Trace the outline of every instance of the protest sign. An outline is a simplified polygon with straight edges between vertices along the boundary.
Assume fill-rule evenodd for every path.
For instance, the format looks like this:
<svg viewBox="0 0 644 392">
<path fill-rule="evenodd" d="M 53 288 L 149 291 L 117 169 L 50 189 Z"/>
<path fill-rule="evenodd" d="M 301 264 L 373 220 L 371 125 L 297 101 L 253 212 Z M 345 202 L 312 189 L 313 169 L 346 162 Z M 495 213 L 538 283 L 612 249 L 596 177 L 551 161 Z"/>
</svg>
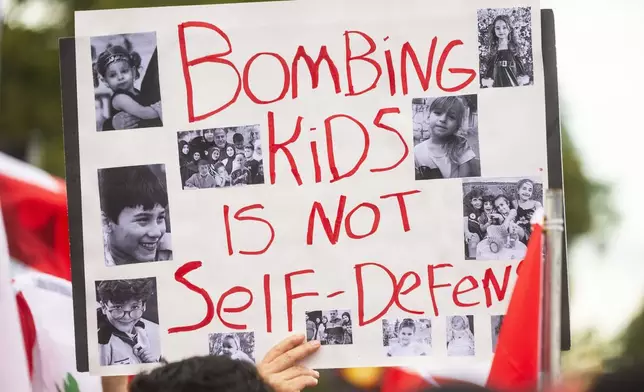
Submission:
<svg viewBox="0 0 644 392">
<path fill-rule="evenodd" d="M 548 183 L 545 100 L 538 1 L 519 2 L 511 0 L 446 2 L 410 0 L 395 3 L 379 0 L 344 2 L 286 2 L 77 12 L 75 41 L 60 54 L 75 59 L 75 79 L 63 85 L 63 94 L 74 95 L 74 108 L 65 108 L 72 248 L 77 316 L 78 365 L 100 374 L 129 374 L 155 365 L 160 359 L 175 360 L 193 355 L 225 355 L 254 363 L 287 334 L 298 332 L 321 341 L 323 348 L 306 363 L 315 368 L 426 364 L 437 372 L 489 366 L 498 330 L 530 235 L 530 215 L 541 206 Z"/>
</svg>

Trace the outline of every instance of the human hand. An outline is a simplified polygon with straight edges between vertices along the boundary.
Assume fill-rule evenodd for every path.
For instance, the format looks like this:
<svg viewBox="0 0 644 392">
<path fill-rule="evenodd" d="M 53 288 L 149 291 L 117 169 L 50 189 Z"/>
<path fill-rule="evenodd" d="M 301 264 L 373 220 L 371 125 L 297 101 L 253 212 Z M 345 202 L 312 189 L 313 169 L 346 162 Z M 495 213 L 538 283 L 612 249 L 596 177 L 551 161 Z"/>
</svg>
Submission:
<svg viewBox="0 0 644 392">
<path fill-rule="evenodd" d="M 138 117 L 133 116 L 128 113 L 124 112 L 119 112 L 113 117 L 112 122 L 113 127 L 117 130 L 128 129 L 132 129 L 137 127 L 140 120 Z"/>
<path fill-rule="evenodd" d="M 317 385 L 319 376 L 318 372 L 296 364 L 300 360 L 306 358 L 319 349 L 321 343 L 316 340 L 305 342 L 305 335 L 294 335 L 283 340 L 271 349 L 257 367 L 258 372 L 264 381 L 276 392 L 300 392 L 303 388 Z"/>
<path fill-rule="evenodd" d="M 489 88 L 493 87 L 494 81 L 493 79 L 489 78 L 483 78 L 481 81 L 481 83 L 483 87 L 487 87 Z"/>
<path fill-rule="evenodd" d="M 476 234 L 470 232 L 466 234 L 466 239 L 467 243 L 471 242 L 476 240 L 477 236 Z"/>
<path fill-rule="evenodd" d="M 144 328 L 138 327 L 134 327 L 137 334 L 137 345 L 134 346 L 135 353 L 143 363 L 151 363 L 158 362 L 159 358 L 156 358 L 153 354 L 150 345 L 149 339 L 146 332 Z"/>
<path fill-rule="evenodd" d="M 101 376 L 102 392 L 127 392 L 128 386 L 129 381 L 127 376 Z"/>
</svg>

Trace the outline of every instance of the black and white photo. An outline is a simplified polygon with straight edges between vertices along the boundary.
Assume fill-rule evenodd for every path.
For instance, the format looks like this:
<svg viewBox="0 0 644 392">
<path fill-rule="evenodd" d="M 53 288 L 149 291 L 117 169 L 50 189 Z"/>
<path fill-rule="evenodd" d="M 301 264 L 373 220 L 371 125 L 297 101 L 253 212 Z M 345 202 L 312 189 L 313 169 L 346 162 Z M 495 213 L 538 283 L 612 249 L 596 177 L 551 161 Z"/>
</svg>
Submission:
<svg viewBox="0 0 644 392">
<path fill-rule="evenodd" d="M 172 260 L 172 246 L 165 165 L 161 164 L 130 166 L 98 169 L 99 191 L 103 231 L 105 264 L 109 266 L 138 263 Z"/>
<path fill-rule="evenodd" d="M 463 180 L 463 217 L 465 258 L 469 260 L 515 260 L 524 258 L 527 249 L 527 245 L 531 232 L 531 223 L 532 215 L 543 205 L 543 185 L 535 179 L 527 177 L 525 178 L 503 178 L 468 180 Z"/>
<path fill-rule="evenodd" d="M 353 343 L 352 315 L 350 310 L 335 309 L 324 311 L 318 310 L 305 312 L 306 335 L 307 341 L 318 340 L 323 345 L 345 345 Z"/>
<path fill-rule="evenodd" d="M 500 332 L 504 317 L 504 315 L 495 315 L 491 316 L 491 326 L 492 332 L 491 330 L 492 340 L 492 350 L 493 354 L 496 350 L 497 345 Z"/>
<path fill-rule="evenodd" d="M 95 282 L 96 289 L 99 360 L 101 366 L 123 365 L 160 362 L 161 353 L 156 278 L 148 278 L 111 280 L 104 280 Z"/>
<path fill-rule="evenodd" d="M 382 319 L 383 345 L 386 349 L 386 356 L 391 357 L 428 356 L 431 352 L 432 337 L 431 336 L 431 319 L 425 319 L 398 318 L 394 319 Z"/>
<path fill-rule="evenodd" d="M 478 10 L 480 82 L 482 88 L 492 88 L 524 86 L 533 84 L 533 65 L 532 44 L 531 7 L 515 7 L 517 8 L 483 9 Z"/>
<path fill-rule="evenodd" d="M 156 33 L 152 32 L 121 34 L 105 36 L 90 37 L 93 71 L 97 131 L 105 131 L 129 129 L 159 127 L 163 126 L 157 50 Z"/>
<path fill-rule="evenodd" d="M 178 132 L 178 149 L 181 180 L 183 189 L 193 189 L 216 188 L 260 184 L 264 184 L 264 176 L 263 159 L 259 125 L 242 126 Z"/>
<path fill-rule="evenodd" d="M 461 96 L 447 96 L 431 98 L 416 98 L 412 100 L 415 176 L 416 180 L 443 179 L 452 178 L 479 177 L 481 173 L 479 146 L 478 115 L 478 101 L 476 95 L 463 95 Z"/>
<path fill-rule="evenodd" d="M 209 351 L 210 355 L 221 356 L 226 356 L 232 359 L 251 363 L 255 364 L 255 337 L 254 332 L 227 332 L 223 333 L 213 333 L 209 334 Z"/>
<path fill-rule="evenodd" d="M 461 315 L 447 317 L 447 352 L 448 356 L 475 356 L 474 324 L 474 316 L 470 315 L 465 316 Z"/>
</svg>

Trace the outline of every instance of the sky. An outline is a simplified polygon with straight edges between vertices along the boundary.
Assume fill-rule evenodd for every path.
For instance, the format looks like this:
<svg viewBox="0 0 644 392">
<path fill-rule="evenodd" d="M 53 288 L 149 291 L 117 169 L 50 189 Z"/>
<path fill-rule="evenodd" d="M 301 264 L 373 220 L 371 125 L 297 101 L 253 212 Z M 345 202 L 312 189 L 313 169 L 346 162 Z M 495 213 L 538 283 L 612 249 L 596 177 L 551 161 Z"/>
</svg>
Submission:
<svg viewBox="0 0 644 392">
<path fill-rule="evenodd" d="M 644 34 L 644 2 L 636 0 L 541 0 L 542 8 L 553 8 L 555 16 L 561 108 L 563 119 L 581 156 L 587 172 L 592 178 L 613 184 L 613 202 L 621 217 L 620 225 L 613 231 L 605 254 L 600 254 L 590 239 L 582 240 L 570 253 L 572 273 L 570 277 L 573 288 L 571 300 L 571 320 L 573 331 L 595 327 L 606 339 L 619 333 L 644 303 L 644 259 L 636 246 L 642 243 L 644 210 L 639 210 L 639 197 L 644 189 L 636 158 L 642 156 L 643 128 L 640 92 L 644 90 L 644 77 L 641 73 L 644 62 L 644 45 L 640 42 Z"/>
<path fill-rule="evenodd" d="M 605 253 L 599 253 L 591 238 L 582 240 L 569 252 L 571 264 L 571 320 L 573 332 L 595 327 L 604 337 L 611 337 L 620 332 L 644 303 L 644 259 L 637 249 L 644 233 L 641 223 L 644 216 L 644 209 L 640 210 L 638 197 L 643 190 L 637 159 L 642 156 L 643 128 L 639 92 L 644 90 L 644 45 L 639 41 L 644 35 L 644 0 L 541 0 L 542 8 L 552 8 L 555 12 L 558 65 L 562 118 L 580 154 L 587 172 L 592 178 L 613 185 L 613 202 L 621 217 L 620 224 L 612 233 Z M 20 16 L 24 23 L 33 26 L 41 24 L 50 11 L 44 5 L 47 0 L 39 0 Z M 12 0 L 3 0 L 4 10 Z"/>
</svg>

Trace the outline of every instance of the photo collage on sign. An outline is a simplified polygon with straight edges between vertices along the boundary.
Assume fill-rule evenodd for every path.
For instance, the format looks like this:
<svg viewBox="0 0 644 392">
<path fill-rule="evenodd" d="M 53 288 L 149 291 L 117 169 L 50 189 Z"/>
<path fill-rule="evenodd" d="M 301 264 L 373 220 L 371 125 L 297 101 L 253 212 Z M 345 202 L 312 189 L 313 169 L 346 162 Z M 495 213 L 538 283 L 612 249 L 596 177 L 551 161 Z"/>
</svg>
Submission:
<svg viewBox="0 0 644 392">
<path fill-rule="evenodd" d="M 184 190 L 265 184 L 260 124 L 177 131 L 178 164 L 150 163 L 133 166 L 102 168 L 98 170 L 98 177 L 105 266 L 109 267 L 173 260 L 172 236 L 166 170 L 177 170 Z M 543 205 L 543 183 L 534 178 L 482 178 L 479 137 L 486 129 L 479 129 L 479 106 L 477 94 L 434 97 L 416 97 L 412 99 L 413 149 L 415 180 L 461 179 L 463 194 L 464 253 L 467 260 L 519 260 L 525 255 L 532 214 Z M 96 115 L 96 132 L 163 127 L 156 32 L 96 36 L 90 39 Z M 156 277 L 95 281 L 100 366 L 105 366 L 159 362 L 161 357 Z M 523 8 L 478 10 L 480 89 L 528 86 L 534 83 L 531 34 L 531 9 Z M 390 357 L 432 356 L 432 320 L 423 318 L 384 318 L 382 322 L 383 355 Z M 354 344 L 352 311 L 347 309 L 305 311 L 304 320 L 307 341 L 318 340 L 324 346 Z M 209 353 L 255 363 L 255 333 L 247 332 L 212 332 L 208 337 Z M 474 315 L 454 315 L 446 318 L 447 352 L 449 356 L 475 356 Z M 491 316 L 492 348 L 496 347 L 503 316 Z"/>
</svg>

